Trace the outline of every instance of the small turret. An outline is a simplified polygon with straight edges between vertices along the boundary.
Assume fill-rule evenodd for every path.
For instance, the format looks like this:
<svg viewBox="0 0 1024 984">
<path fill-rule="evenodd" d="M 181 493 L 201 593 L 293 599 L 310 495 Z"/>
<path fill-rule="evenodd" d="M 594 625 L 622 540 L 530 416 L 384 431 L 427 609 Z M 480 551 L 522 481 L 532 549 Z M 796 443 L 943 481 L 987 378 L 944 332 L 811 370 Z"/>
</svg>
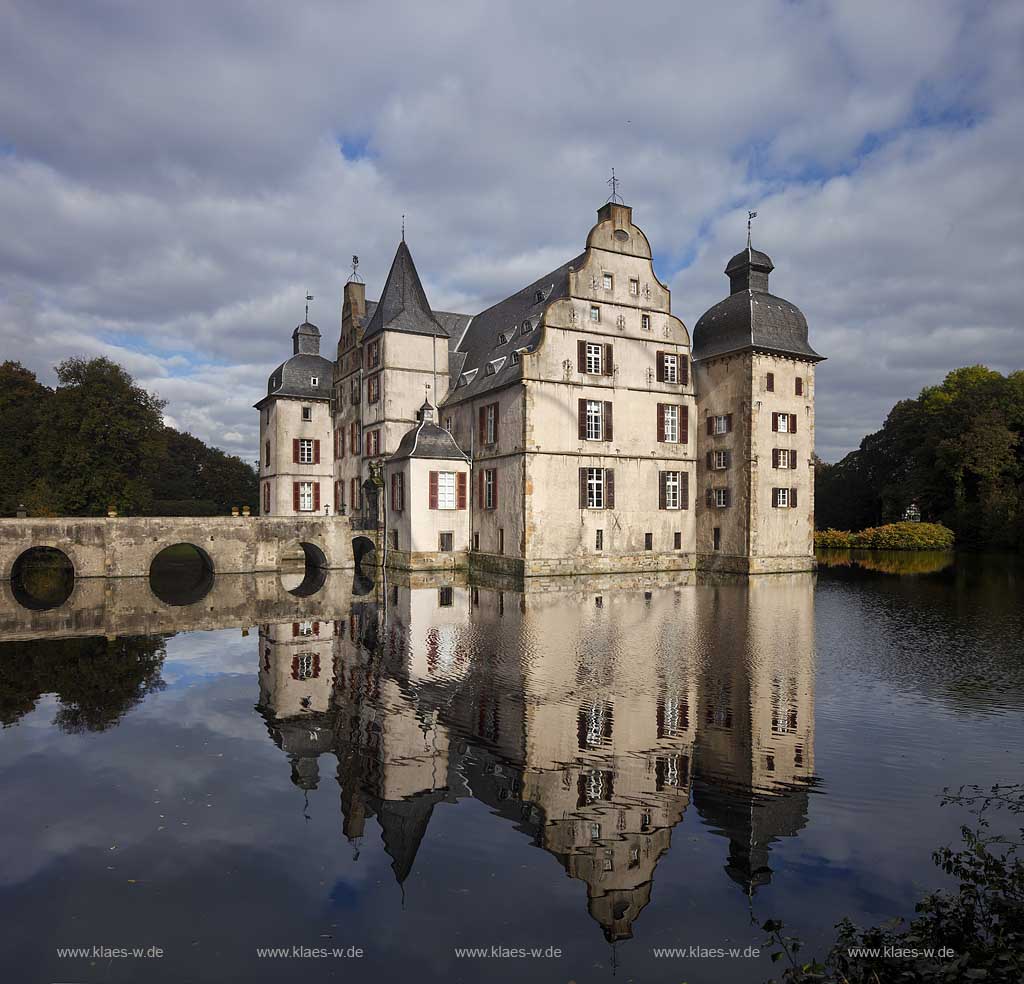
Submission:
<svg viewBox="0 0 1024 984">
<path fill-rule="evenodd" d="M 293 342 L 293 354 L 319 355 L 321 334 L 319 328 L 313 324 L 306 321 L 296 327 L 292 334 Z"/>
</svg>

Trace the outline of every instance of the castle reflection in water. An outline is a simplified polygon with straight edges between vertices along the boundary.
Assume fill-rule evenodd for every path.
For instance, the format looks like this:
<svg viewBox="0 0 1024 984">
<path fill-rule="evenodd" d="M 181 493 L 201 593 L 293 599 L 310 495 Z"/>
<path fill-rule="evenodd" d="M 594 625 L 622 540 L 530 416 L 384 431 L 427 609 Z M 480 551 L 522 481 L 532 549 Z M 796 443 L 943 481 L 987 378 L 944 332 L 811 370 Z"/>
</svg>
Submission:
<svg viewBox="0 0 1024 984">
<path fill-rule="evenodd" d="M 585 884 L 588 910 L 610 941 L 625 939 L 650 898 L 656 867 L 669 848 L 673 832 L 691 807 L 722 839 L 724 870 L 745 894 L 770 881 L 772 842 L 798 833 L 805 824 L 814 766 L 814 611 L 813 574 L 709 585 L 647 576 L 475 583 L 425 578 L 389 580 L 364 596 L 352 596 L 349 614 L 259 625 L 259 708 L 273 740 L 287 757 L 295 785 L 306 791 L 333 780 L 339 789 L 341 833 L 355 845 L 378 830 L 400 883 L 414 876 L 415 859 L 434 813 L 472 796 L 557 858 L 569 876 Z M 335 777 L 325 776 L 320 761 L 337 762 Z"/>
</svg>

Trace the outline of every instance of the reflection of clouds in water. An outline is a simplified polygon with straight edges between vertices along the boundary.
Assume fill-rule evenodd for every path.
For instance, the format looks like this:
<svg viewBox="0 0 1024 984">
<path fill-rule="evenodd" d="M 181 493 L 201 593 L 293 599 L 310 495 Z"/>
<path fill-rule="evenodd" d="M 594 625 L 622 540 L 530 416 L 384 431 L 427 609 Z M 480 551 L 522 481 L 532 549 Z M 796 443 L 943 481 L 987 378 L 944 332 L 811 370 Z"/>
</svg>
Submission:
<svg viewBox="0 0 1024 984">
<path fill-rule="evenodd" d="M 237 628 L 182 634 L 168 638 L 166 645 L 167 652 L 162 675 L 169 688 L 190 685 L 197 680 L 210 677 L 232 675 L 246 675 L 254 673 L 257 662 L 258 641 L 255 627 L 251 627 L 248 636 L 242 636 L 242 629 Z"/>
</svg>

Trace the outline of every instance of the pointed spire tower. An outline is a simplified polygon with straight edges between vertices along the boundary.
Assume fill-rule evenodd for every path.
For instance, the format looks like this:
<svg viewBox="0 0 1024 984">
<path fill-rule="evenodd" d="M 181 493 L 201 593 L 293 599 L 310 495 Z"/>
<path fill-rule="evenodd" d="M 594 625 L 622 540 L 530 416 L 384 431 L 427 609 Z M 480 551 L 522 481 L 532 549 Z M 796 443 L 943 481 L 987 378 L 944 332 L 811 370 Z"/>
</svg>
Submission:
<svg viewBox="0 0 1024 984">
<path fill-rule="evenodd" d="M 447 334 L 432 312 L 408 246 L 403 238 L 398 247 L 384 289 L 366 329 L 364 338 L 369 339 L 383 331 L 398 331 L 416 334 L 447 337 Z"/>
</svg>

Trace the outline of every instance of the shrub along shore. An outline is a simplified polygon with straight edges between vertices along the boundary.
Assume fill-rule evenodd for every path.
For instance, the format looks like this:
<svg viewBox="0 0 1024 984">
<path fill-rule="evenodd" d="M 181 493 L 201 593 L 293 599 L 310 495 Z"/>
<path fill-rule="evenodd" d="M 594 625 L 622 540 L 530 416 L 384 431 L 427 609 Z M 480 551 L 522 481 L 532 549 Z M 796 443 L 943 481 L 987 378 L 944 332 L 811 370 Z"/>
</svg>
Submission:
<svg viewBox="0 0 1024 984">
<path fill-rule="evenodd" d="M 941 524 L 918 522 L 898 522 L 853 532 L 841 530 L 829 529 L 815 532 L 814 539 L 816 548 L 835 549 L 918 550 L 948 550 L 954 547 L 954 532 Z"/>
</svg>

